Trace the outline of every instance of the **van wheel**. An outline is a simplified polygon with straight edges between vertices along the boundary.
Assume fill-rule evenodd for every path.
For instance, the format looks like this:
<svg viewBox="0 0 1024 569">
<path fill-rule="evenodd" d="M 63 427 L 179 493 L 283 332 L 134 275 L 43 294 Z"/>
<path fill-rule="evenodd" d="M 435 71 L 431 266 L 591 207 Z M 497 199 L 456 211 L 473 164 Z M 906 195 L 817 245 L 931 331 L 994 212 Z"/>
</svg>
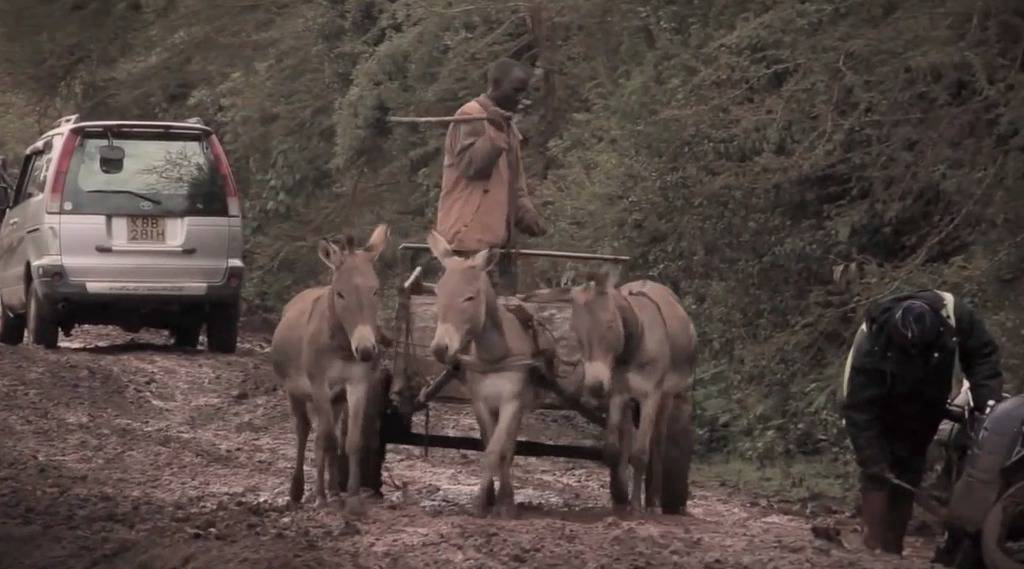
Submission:
<svg viewBox="0 0 1024 569">
<path fill-rule="evenodd" d="M 49 315 L 49 310 L 41 296 L 35 283 L 32 283 L 29 290 L 28 299 L 27 322 L 27 332 L 31 343 L 49 349 L 57 348 L 58 343 L 59 327 L 57 323 L 52 321 Z"/>
<path fill-rule="evenodd" d="M 209 351 L 220 353 L 234 353 L 237 348 L 239 312 L 238 303 L 227 303 L 225 304 L 215 304 L 211 306 L 208 313 L 206 330 L 207 338 L 207 347 Z"/>
<path fill-rule="evenodd" d="M 25 322 L 24 317 L 11 314 L 4 308 L 2 298 L 0 298 L 0 343 L 11 345 L 19 345 L 24 341 L 25 331 Z"/>
<path fill-rule="evenodd" d="M 202 323 L 189 322 L 176 325 L 172 332 L 174 340 L 174 346 L 182 348 L 190 348 L 194 349 L 198 347 L 202 327 Z"/>
</svg>

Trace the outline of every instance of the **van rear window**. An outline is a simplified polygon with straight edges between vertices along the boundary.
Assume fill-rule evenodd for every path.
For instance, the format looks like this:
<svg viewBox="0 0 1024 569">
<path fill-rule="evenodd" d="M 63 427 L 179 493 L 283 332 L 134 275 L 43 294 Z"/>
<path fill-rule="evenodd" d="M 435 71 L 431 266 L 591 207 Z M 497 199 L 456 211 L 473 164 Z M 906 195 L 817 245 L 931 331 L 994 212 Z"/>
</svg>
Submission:
<svg viewBox="0 0 1024 569">
<path fill-rule="evenodd" d="M 208 141 L 202 135 L 134 135 L 130 133 L 118 133 L 109 138 L 105 133 L 87 133 L 79 141 L 71 160 L 61 206 L 62 213 L 118 215 L 140 214 L 164 216 L 228 216 L 228 207 L 224 189 Z M 112 144 L 124 150 L 124 158 L 119 168 L 101 167 L 101 149 Z"/>
</svg>

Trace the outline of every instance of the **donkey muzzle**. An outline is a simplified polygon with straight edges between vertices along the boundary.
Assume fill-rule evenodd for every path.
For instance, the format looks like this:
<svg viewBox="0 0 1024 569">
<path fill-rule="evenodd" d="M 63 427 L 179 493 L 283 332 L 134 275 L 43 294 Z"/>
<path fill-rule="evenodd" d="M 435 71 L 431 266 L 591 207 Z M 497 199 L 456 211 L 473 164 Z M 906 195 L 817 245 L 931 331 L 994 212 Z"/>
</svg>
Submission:
<svg viewBox="0 0 1024 569">
<path fill-rule="evenodd" d="M 457 355 L 461 350 L 463 346 L 460 342 L 462 338 L 450 324 L 440 324 L 437 329 L 430 348 L 433 355 L 437 361 L 443 364 L 448 365 L 455 363 Z"/>
<path fill-rule="evenodd" d="M 350 338 L 353 354 L 359 361 L 366 362 L 372 361 L 377 357 L 379 350 L 376 340 L 376 334 L 374 330 L 368 326 L 362 325 L 357 327 Z"/>
<path fill-rule="evenodd" d="M 355 354 L 358 359 L 363 362 L 369 362 L 374 360 L 378 352 L 377 344 L 371 345 L 363 345 L 354 349 Z"/>
<path fill-rule="evenodd" d="M 602 362 L 592 362 L 588 361 L 583 364 L 584 372 L 583 386 L 587 395 L 598 401 L 604 400 L 610 392 L 611 382 L 611 371 L 610 366 Z"/>
<path fill-rule="evenodd" d="M 446 343 L 440 342 L 436 342 L 431 344 L 431 353 L 438 362 L 446 365 L 451 363 L 454 358 L 454 352 L 451 351 Z"/>
</svg>

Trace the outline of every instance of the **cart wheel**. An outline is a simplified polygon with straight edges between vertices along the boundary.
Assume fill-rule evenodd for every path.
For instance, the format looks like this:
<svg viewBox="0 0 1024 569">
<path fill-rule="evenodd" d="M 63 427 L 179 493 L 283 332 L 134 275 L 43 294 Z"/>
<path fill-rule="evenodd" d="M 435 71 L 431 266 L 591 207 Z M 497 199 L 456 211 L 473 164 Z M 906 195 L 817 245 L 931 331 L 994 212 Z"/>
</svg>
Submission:
<svg viewBox="0 0 1024 569">
<path fill-rule="evenodd" d="M 380 420 L 380 427 L 376 429 L 378 440 L 376 445 L 368 447 L 363 455 L 361 463 L 362 478 L 360 486 L 371 490 L 378 496 L 382 495 L 382 472 L 386 451 L 384 421 Z M 347 488 L 349 475 L 348 457 L 344 449 L 344 442 L 341 443 L 339 451 L 340 460 L 339 469 L 339 479 L 342 490 Z M 342 442 L 344 440 L 345 426 L 342 424 Z"/>
<path fill-rule="evenodd" d="M 364 454 L 362 462 L 363 479 L 360 487 L 370 489 L 375 495 L 382 496 L 382 469 L 385 458 L 385 447 L 382 439 L 379 445 L 376 449 L 369 449 L 372 451 Z M 339 479 L 343 489 L 347 487 L 349 470 L 348 459 L 347 454 L 341 449 L 340 458 Z"/>
<path fill-rule="evenodd" d="M 1003 494 L 986 516 L 982 529 L 981 547 L 985 563 L 990 569 L 1020 569 L 1024 567 L 1024 517 L 1024 483 L 1018 483 Z"/>
<path fill-rule="evenodd" d="M 388 439 L 392 436 L 397 436 L 408 433 L 412 427 L 411 422 L 413 417 L 402 415 L 389 404 L 388 395 L 392 378 L 390 370 L 382 369 L 382 384 L 378 396 L 376 421 L 374 426 L 378 436 L 377 445 L 363 456 L 361 468 L 363 475 L 360 487 L 370 489 L 376 496 L 382 496 L 383 490 L 382 470 L 386 457 L 386 448 Z M 339 478 L 342 488 L 346 488 L 348 481 L 348 459 L 342 443 L 339 450 L 340 458 Z M 344 440 L 344 423 L 342 429 L 342 440 Z"/>
<path fill-rule="evenodd" d="M 689 495 L 689 473 L 694 447 L 694 435 L 692 423 L 692 407 L 687 398 L 677 396 L 672 402 L 669 411 L 663 462 L 663 483 L 661 499 L 661 506 L 663 514 L 678 515 L 685 514 Z"/>
</svg>

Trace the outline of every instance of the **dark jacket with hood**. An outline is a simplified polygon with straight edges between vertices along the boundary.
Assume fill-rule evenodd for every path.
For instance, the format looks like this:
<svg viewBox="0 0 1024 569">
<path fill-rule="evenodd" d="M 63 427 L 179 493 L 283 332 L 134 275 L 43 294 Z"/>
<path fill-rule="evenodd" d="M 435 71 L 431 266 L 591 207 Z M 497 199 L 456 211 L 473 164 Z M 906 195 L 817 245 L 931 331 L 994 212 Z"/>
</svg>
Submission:
<svg viewBox="0 0 1024 569">
<path fill-rule="evenodd" d="M 888 464 L 893 455 L 917 454 L 925 452 L 942 419 L 951 389 L 957 353 L 962 371 L 968 380 L 975 410 L 981 411 L 989 400 L 1000 400 L 1003 382 L 998 347 L 979 316 L 963 302 L 954 302 L 954 328 L 941 313 L 946 307 L 944 296 L 933 290 L 920 290 L 883 299 L 870 306 L 851 353 L 842 414 L 859 466 L 868 471 Z M 937 339 L 929 346 L 914 353 L 895 343 L 886 331 L 901 303 L 909 299 L 920 300 L 934 310 L 942 327 Z"/>
</svg>

